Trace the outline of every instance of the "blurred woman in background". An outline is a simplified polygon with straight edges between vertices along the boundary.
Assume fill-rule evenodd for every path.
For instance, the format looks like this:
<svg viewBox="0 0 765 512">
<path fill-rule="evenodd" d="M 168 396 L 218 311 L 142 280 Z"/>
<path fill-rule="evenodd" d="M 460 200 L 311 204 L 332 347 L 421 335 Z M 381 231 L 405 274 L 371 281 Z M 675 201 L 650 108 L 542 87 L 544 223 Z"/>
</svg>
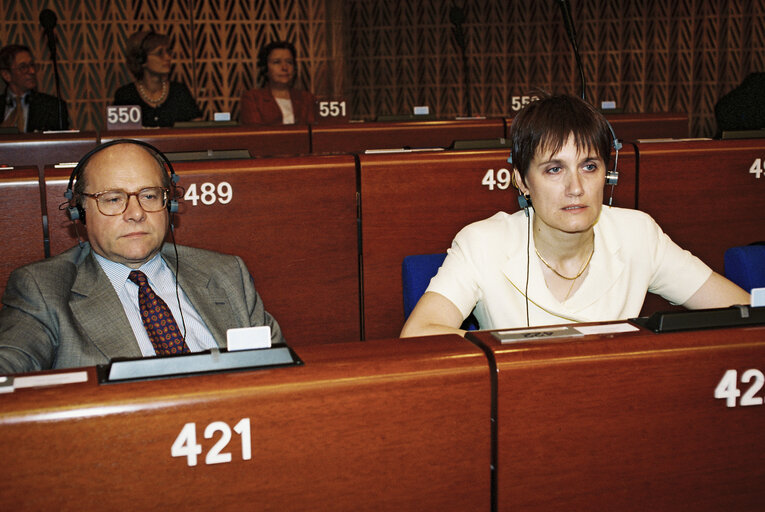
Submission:
<svg viewBox="0 0 765 512">
<path fill-rule="evenodd" d="M 202 114 L 189 90 L 184 83 L 169 81 L 172 59 L 170 40 L 168 36 L 151 31 L 141 31 L 130 36 L 125 51 L 127 67 L 135 78 L 134 82 L 124 85 L 115 92 L 114 105 L 140 105 L 142 112 L 142 125 L 149 127 L 171 127 L 175 122 L 201 119 Z"/>
<path fill-rule="evenodd" d="M 293 88 L 296 76 L 296 51 L 294 46 L 286 41 L 274 41 L 259 51 L 257 63 L 259 74 L 259 81 L 264 87 L 247 91 L 242 95 L 240 120 L 242 124 L 303 124 L 315 122 L 315 98 L 310 92 Z"/>
</svg>

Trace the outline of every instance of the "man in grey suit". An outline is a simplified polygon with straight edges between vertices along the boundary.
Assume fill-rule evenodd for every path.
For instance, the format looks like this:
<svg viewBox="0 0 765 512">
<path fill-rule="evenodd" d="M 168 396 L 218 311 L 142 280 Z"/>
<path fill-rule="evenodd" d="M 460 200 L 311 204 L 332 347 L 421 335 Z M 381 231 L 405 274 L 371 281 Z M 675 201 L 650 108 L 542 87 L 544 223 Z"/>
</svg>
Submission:
<svg viewBox="0 0 765 512">
<path fill-rule="evenodd" d="M 169 229 L 174 188 L 171 178 L 158 156 L 136 141 L 102 145 L 89 157 L 77 174 L 70 205 L 73 218 L 79 218 L 86 226 L 89 240 L 55 257 L 19 268 L 11 274 L 0 309 L 0 374 L 104 364 L 114 358 L 152 356 L 156 354 L 154 342 L 144 325 L 139 304 L 139 286 L 128 277 L 134 269 L 143 272 L 151 288 L 168 305 L 190 352 L 225 346 L 227 328 L 270 325 L 272 344 L 284 344 L 279 324 L 266 311 L 241 258 L 164 242 Z"/>
</svg>

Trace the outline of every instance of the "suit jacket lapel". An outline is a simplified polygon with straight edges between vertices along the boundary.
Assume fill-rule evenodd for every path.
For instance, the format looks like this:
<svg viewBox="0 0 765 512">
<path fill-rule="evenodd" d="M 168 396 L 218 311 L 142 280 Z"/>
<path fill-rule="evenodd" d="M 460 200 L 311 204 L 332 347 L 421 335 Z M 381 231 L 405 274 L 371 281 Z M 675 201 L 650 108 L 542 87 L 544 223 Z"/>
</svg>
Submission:
<svg viewBox="0 0 765 512">
<path fill-rule="evenodd" d="M 181 266 L 177 278 L 179 284 L 193 306 L 202 319 L 220 347 L 226 347 L 227 329 L 233 325 L 237 325 L 229 299 L 224 289 L 219 286 L 212 274 L 206 268 L 202 262 L 198 262 L 187 252 L 181 256 Z M 171 244 L 165 244 L 161 254 L 171 269 L 175 274 L 175 256 Z"/>
<path fill-rule="evenodd" d="M 78 273 L 72 288 L 72 297 L 69 303 L 75 318 L 84 333 L 95 346 L 109 359 L 120 357 L 141 357 L 141 353 L 121 303 L 111 283 L 89 251 L 78 268 Z"/>
</svg>

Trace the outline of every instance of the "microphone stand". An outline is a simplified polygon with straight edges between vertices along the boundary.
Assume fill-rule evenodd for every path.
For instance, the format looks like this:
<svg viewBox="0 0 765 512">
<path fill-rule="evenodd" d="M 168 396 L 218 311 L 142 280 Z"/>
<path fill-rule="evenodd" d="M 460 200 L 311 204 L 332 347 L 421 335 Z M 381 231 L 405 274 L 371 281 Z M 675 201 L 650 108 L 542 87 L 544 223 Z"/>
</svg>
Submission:
<svg viewBox="0 0 765 512">
<path fill-rule="evenodd" d="M 586 101 L 586 82 L 581 58 L 576 40 L 576 33 L 571 15 L 569 1 L 567 0 L 558 0 L 558 4 L 561 10 L 563 19 L 568 37 L 575 57 L 576 63 L 580 78 L 581 86 L 581 98 Z"/>
<path fill-rule="evenodd" d="M 457 44 L 460 50 L 463 67 L 463 75 L 467 113 L 467 117 L 472 117 L 471 98 L 471 89 L 469 68 L 469 64 L 466 53 L 467 44 L 462 27 L 462 23 L 465 18 L 464 11 L 459 7 L 455 6 L 450 9 L 450 20 L 454 26 L 452 30 Z"/>
<path fill-rule="evenodd" d="M 49 53 L 52 61 L 58 108 L 58 118 L 59 130 L 63 130 L 63 105 L 61 93 L 60 77 L 57 62 L 57 50 L 55 30 L 56 20 L 55 14 L 49 10 L 41 12 L 41 23 L 43 24 L 45 36 L 47 37 Z M 48 14 L 46 11 L 50 13 L 47 18 L 44 18 L 43 13 Z"/>
</svg>

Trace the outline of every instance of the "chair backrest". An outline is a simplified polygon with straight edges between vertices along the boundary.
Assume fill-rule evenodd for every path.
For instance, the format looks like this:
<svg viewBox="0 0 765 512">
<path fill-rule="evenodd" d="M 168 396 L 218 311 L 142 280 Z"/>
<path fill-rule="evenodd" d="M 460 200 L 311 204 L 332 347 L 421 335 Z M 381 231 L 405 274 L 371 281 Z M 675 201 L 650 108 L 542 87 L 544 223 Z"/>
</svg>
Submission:
<svg viewBox="0 0 765 512">
<path fill-rule="evenodd" d="M 436 254 L 425 254 L 408 256 L 403 259 L 402 268 L 402 283 L 404 306 L 404 316 L 406 320 L 425 291 L 431 279 L 437 272 L 446 257 L 446 253 L 438 253 Z"/>
<path fill-rule="evenodd" d="M 726 250 L 724 256 L 724 265 L 726 277 L 740 286 L 750 292 L 754 288 L 765 287 L 765 244 L 758 243 L 753 245 L 732 247 Z"/>
</svg>

